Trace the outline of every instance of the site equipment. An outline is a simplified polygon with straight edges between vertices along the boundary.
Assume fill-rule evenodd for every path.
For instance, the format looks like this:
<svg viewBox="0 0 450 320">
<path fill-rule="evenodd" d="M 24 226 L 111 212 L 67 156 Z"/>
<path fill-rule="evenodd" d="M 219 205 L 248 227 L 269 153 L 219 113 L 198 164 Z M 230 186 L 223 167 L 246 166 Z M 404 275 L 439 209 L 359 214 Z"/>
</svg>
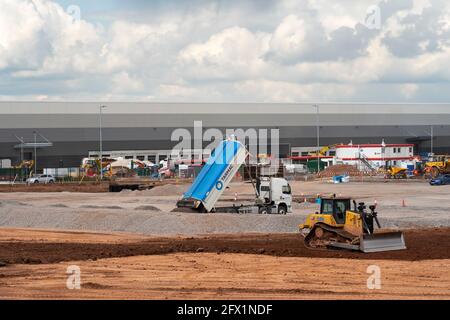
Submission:
<svg viewBox="0 0 450 320">
<path fill-rule="evenodd" d="M 31 170 L 33 168 L 34 164 L 34 160 L 23 160 L 16 166 L 13 168 L 22 169 L 27 169 Z"/>
<path fill-rule="evenodd" d="M 439 175 L 444 174 L 450 174 L 450 155 L 434 155 L 432 161 L 427 162 L 425 165 L 425 170 L 426 174 L 432 178 L 437 178 Z"/>
<path fill-rule="evenodd" d="M 291 211 L 292 198 L 290 186 L 286 180 L 282 178 L 268 177 L 261 177 L 256 181 L 255 192 L 255 202 L 251 205 L 245 205 L 225 207 L 216 207 L 216 204 L 223 192 L 228 186 L 232 179 L 248 156 L 248 152 L 242 143 L 233 139 L 229 139 L 221 142 L 212 154 L 189 189 L 177 203 L 177 207 L 182 208 L 189 208 L 201 212 L 224 212 L 247 213 L 256 213 L 267 214 L 274 213 L 285 214 Z"/>
<path fill-rule="evenodd" d="M 326 156 L 327 154 L 327 152 L 336 147 L 336 144 L 333 145 L 325 146 L 316 151 L 312 151 L 307 154 L 310 156 Z"/>
<path fill-rule="evenodd" d="M 407 170 L 406 168 L 394 167 L 390 167 L 386 170 L 385 175 L 385 177 L 389 179 L 406 179 L 407 177 Z"/>
<path fill-rule="evenodd" d="M 372 252 L 398 250 L 406 249 L 404 238 L 402 232 L 396 232 L 374 233 L 374 221 L 380 229 L 381 228 L 374 205 L 369 206 L 370 212 L 367 211 L 365 205 L 362 201 L 357 205 L 355 200 L 353 200 L 354 209 L 351 211 L 351 199 L 343 197 L 333 197 L 321 198 L 320 212 L 308 215 L 304 224 L 299 225 L 299 229 L 304 238 L 305 245 L 309 248 L 317 249 L 338 248 L 368 252 Z"/>
</svg>

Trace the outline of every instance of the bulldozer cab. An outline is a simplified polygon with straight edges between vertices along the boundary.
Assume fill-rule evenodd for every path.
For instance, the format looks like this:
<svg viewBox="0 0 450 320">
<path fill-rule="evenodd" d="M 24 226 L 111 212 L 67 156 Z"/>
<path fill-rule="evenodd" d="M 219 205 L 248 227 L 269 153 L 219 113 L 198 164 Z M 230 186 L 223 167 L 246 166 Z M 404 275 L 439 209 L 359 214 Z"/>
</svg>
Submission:
<svg viewBox="0 0 450 320">
<path fill-rule="evenodd" d="M 320 214 L 332 215 L 337 224 L 344 224 L 346 217 L 346 213 L 351 207 L 351 200 L 348 198 L 322 198 L 321 201 Z"/>
</svg>

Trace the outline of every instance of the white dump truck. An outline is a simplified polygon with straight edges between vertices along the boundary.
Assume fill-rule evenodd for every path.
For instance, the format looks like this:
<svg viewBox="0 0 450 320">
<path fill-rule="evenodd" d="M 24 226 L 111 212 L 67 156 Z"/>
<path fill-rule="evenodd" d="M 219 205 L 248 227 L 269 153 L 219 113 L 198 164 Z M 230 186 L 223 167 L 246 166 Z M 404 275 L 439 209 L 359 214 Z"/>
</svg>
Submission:
<svg viewBox="0 0 450 320">
<path fill-rule="evenodd" d="M 273 213 L 284 214 L 291 212 L 292 198 L 290 185 L 284 178 L 266 177 L 261 177 L 257 179 L 255 187 L 255 202 L 251 205 L 235 205 L 227 207 L 216 207 L 216 203 L 233 178 L 248 155 L 246 148 L 238 141 L 233 139 L 229 139 L 221 142 L 212 154 L 189 189 L 177 203 L 177 207 L 182 208 L 188 208 L 200 212 L 222 212 L 245 213 L 255 213 L 268 214 Z"/>
</svg>

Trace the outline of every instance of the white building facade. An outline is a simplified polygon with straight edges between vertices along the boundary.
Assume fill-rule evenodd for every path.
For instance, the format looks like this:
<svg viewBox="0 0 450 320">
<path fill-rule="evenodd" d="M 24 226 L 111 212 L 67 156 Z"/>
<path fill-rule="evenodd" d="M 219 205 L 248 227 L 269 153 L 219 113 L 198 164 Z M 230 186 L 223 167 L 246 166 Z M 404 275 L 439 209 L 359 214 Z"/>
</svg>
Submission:
<svg viewBox="0 0 450 320">
<path fill-rule="evenodd" d="M 414 159 L 414 144 L 383 144 L 361 144 L 335 145 L 336 151 L 334 162 L 337 164 L 343 164 L 356 165 L 360 169 L 364 170 L 366 168 L 373 169 L 385 166 L 386 164 L 392 166 L 405 167 L 409 164 L 413 163 Z"/>
</svg>

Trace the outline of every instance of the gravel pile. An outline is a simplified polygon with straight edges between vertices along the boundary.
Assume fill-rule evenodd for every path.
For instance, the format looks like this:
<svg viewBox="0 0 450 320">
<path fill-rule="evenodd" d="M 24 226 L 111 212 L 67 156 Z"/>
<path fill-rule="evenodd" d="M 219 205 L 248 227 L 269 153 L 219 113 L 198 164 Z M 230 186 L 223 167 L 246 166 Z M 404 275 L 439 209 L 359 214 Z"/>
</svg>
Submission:
<svg viewBox="0 0 450 320">
<path fill-rule="evenodd" d="M 229 214 L 218 213 L 206 214 L 179 212 L 164 212 L 155 207 L 137 207 L 133 210 L 126 209 L 120 210 L 90 209 L 49 207 L 45 210 L 41 208 L 33 208 L 29 210 L 19 206 L 4 205 L 0 210 L 0 227 L 23 227 L 53 229 L 130 232 L 151 235 L 189 235 L 215 233 L 293 233 L 298 232 L 298 225 L 303 222 L 307 214 L 311 212 L 311 208 L 306 208 L 298 213 L 293 213 L 285 215 Z M 387 213 L 380 218 L 383 228 L 411 228 L 421 226 L 448 226 L 448 223 L 439 218 L 435 219 L 431 216 L 412 216 L 407 214 L 403 217 L 389 217 Z"/>
<path fill-rule="evenodd" d="M 214 233 L 282 233 L 297 232 L 298 224 L 303 223 L 307 214 L 317 211 L 319 205 L 312 203 L 293 203 L 294 212 L 286 215 L 230 214 L 202 214 L 187 212 L 171 212 L 175 207 L 176 202 L 189 185 L 165 185 L 151 190 L 114 193 L 0 193 L 0 227 L 23 227 L 51 229 L 134 232 L 150 235 L 188 235 Z M 390 228 L 406 228 L 450 226 L 448 215 L 450 199 L 449 185 L 438 188 L 432 188 L 427 184 L 398 185 L 382 183 L 363 184 L 359 183 L 350 183 L 335 185 L 318 182 L 293 182 L 293 188 L 298 194 L 333 193 L 353 196 L 369 204 L 376 200 L 378 204 L 377 210 L 383 227 Z M 251 184 L 234 184 L 222 199 L 223 205 L 232 205 L 235 191 L 238 195 L 238 203 L 245 203 L 245 194 L 250 200 L 252 188 Z"/>
<path fill-rule="evenodd" d="M 49 207 L 45 210 L 27 210 L 14 206 L 5 206 L 0 209 L 0 226 L 17 227 L 46 228 L 104 231 L 134 232 L 150 235 L 189 235 L 213 233 L 268 232 L 281 233 L 297 231 L 297 225 L 303 221 L 304 215 L 295 214 L 281 215 L 261 215 L 249 214 L 245 215 L 231 214 L 205 214 L 178 212 L 163 212 L 154 207 L 136 207 L 136 210 L 116 210 L 67 208 Z"/>
<path fill-rule="evenodd" d="M 152 211 L 161 211 L 160 209 L 154 206 L 150 205 L 143 205 L 141 206 L 135 207 L 135 210 L 139 210 Z"/>
<path fill-rule="evenodd" d="M 175 196 L 180 196 L 187 191 L 189 185 L 185 184 L 178 184 L 180 185 L 172 184 L 166 184 L 168 185 L 164 185 L 152 188 L 152 189 L 140 191 L 139 194 L 141 196 L 172 196 L 177 195 Z"/>
</svg>

